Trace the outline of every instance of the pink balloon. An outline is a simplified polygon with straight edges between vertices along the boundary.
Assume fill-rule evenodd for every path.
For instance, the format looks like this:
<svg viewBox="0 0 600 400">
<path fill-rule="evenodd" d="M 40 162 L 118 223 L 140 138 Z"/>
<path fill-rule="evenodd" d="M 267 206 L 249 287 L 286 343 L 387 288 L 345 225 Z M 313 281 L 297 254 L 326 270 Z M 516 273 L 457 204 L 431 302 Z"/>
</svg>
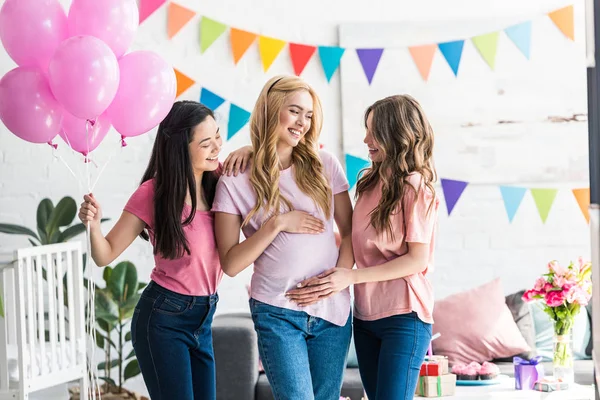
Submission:
<svg viewBox="0 0 600 400">
<path fill-rule="evenodd" d="M 74 150 L 81 153 L 85 156 L 97 148 L 109 131 L 111 126 L 110 121 L 104 113 L 94 121 L 89 121 L 84 119 L 80 119 L 64 111 L 61 127 L 62 127 L 59 133 L 60 137 Z"/>
<path fill-rule="evenodd" d="M 20 66 L 36 66 L 45 71 L 51 58 L 59 44 L 68 37 L 67 17 L 63 9 L 57 0 L 6 0 L 0 11 L 0 38 L 5 49 L 12 59 Z"/>
<path fill-rule="evenodd" d="M 113 101 L 119 85 L 119 66 L 116 57 L 110 48 L 99 39 L 91 36 L 76 36 L 67 39 L 61 43 L 50 61 L 48 72 L 48 77 L 52 93 L 67 111 L 77 117 L 84 119 L 93 119 L 101 115 Z"/>
<path fill-rule="evenodd" d="M 36 67 L 18 67 L 8 72 L 0 81 L 0 118 L 10 131 L 23 140 L 34 143 L 48 143 L 59 133 L 62 116 L 62 111 L 61 107 L 52 94 L 46 79 L 42 73 Z"/>
<path fill-rule="evenodd" d="M 127 54 L 119 60 L 121 78 L 117 95 L 107 111 L 113 126 L 123 137 L 130 137 L 140 135 L 149 131 L 160 123 L 171 109 L 176 96 L 176 78 L 173 68 L 162 58 L 153 52 L 145 51 L 138 51 Z"/>
<path fill-rule="evenodd" d="M 97 37 L 106 43 L 113 51 L 118 59 L 125 53 L 133 41 L 138 24 L 139 18 L 139 11 L 135 0 L 74 0 L 69 10 L 68 19 L 69 34 L 72 36 L 79 35 L 88 35 Z"/>
</svg>

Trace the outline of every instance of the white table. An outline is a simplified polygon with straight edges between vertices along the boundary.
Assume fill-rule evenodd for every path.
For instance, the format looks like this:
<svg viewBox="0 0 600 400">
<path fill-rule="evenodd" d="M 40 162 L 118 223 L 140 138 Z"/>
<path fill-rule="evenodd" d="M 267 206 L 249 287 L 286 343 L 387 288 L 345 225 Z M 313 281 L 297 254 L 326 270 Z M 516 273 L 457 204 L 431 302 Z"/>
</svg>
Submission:
<svg viewBox="0 0 600 400">
<path fill-rule="evenodd" d="M 567 390 L 552 392 L 522 391 L 514 389 L 514 378 L 505 377 L 500 384 L 485 386 L 457 386 L 456 391 L 454 396 L 441 397 L 446 400 L 472 400 L 476 399 L 481 400 L 595 400 L 593 386 L 585 386 L 574 384 Z M 416 397 L 413 399 L 425 399 L 422 397 Z"/>
</svg>

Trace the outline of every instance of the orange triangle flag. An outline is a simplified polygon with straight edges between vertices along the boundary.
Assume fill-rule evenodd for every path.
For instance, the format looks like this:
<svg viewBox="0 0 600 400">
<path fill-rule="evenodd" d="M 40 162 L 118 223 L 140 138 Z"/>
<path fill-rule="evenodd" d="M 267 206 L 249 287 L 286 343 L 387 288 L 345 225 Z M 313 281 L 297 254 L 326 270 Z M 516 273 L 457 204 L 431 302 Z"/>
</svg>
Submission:
<svg viewBox="0 0 600 400">
<path fill-rule="evenodd" d="M 573 4 L 568 6 L 552 12 L 548 14 L 548 15 L 554 23 L 561 31 L 564 35 L 568 37 L 569 39 L 574 40 L 574 25 Z"/>
<path fill-rule="evenodd" d="M 179 96 L 193 85 L 195 84 L 195 81 L 189 77 L 182 73 L 176 69 L 174 69 L 176 77 L 177 83 L 177 88 L 176 97 L 180 97 Z"/>
<path fill-rule="evenodd" d="M 434 55 L 437 47 L 436 44 L 431 44 L 429 45 L 425 45 L 409 47 L 409 50 L 414 61 L 423 79 L 427 82 L 430 71 Z"/>
<path fill-rule="evenodd" d="M 583 215 L 588 223 L 590 218 L 589 216 L 590 194 L 590 188 L 583 188 L 581 189 L 573 189 L 572 191 L 579 206 Z"/>
<path fill-rule="evenodd" d="M 286 43 L 285 41 L 274 38 L 263 36 L 261 35 L 259 38 L 259 49 L 262 61 L 264 71 L 267 72 L 270 67 L 279 54 L 282 50 Z"/>
<path fill-rule="evenodd" d="M 231 45 L 235 65 L 242 58 L 245 53 L 255 40 L 257 36 L 256 34 L 238 29 L 234 28 L 230 28 L 230 33 Z"/>
<path fill-rule="evenodd" d="M 168 36 L 170 39 L 178 33 L 196 14 L 194 11 L 181 6 L 175 3 L 170 3 L 168 7 Z"/>
</svg>

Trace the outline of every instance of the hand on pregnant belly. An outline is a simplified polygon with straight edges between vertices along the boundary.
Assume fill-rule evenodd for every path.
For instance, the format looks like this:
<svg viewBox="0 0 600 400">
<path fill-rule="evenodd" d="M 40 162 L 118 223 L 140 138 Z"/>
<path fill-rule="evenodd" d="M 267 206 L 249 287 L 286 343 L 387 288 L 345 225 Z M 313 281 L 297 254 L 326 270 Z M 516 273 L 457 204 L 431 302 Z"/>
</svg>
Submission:
<svg viewBox="0 0 600 400">
<path fill-rule="evenodd" d="M 332 268 L 316 276 L 303 281 L 298 284 L 298 288 L 291 290 L 286 293 L 286 297 L 292 301 L 296 302 L 300 306 L 307 306 L 328 298 L 345 289 L 353 283 L 353 270 L 342 268 Z"/>
<path fill-rule="evenodd" d="M 292 211 L 287 213 L 278 215 L 275 221 L 279 231 L 291 233 L 312 234 L 319 234 L 325 231 L 324 222 L 303 211 Z"/>
</svg>

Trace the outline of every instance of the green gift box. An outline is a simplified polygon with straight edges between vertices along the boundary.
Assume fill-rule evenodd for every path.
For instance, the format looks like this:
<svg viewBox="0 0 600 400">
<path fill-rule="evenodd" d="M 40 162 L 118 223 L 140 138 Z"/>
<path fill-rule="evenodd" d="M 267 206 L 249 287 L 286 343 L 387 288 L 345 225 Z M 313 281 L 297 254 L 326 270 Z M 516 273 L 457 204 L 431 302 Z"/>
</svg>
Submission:
<svg viewBox="0 0 600 400">
<path fill-rule="evenodd" d="M 417 386 L 416 395 L 423 397 L 436 397 L 451 396 L 455 394 L 456 382 L 456 375 L 452 374 L 445 374 L 447 375 L 435 376 L 420 376 Z"/>
</svg>

